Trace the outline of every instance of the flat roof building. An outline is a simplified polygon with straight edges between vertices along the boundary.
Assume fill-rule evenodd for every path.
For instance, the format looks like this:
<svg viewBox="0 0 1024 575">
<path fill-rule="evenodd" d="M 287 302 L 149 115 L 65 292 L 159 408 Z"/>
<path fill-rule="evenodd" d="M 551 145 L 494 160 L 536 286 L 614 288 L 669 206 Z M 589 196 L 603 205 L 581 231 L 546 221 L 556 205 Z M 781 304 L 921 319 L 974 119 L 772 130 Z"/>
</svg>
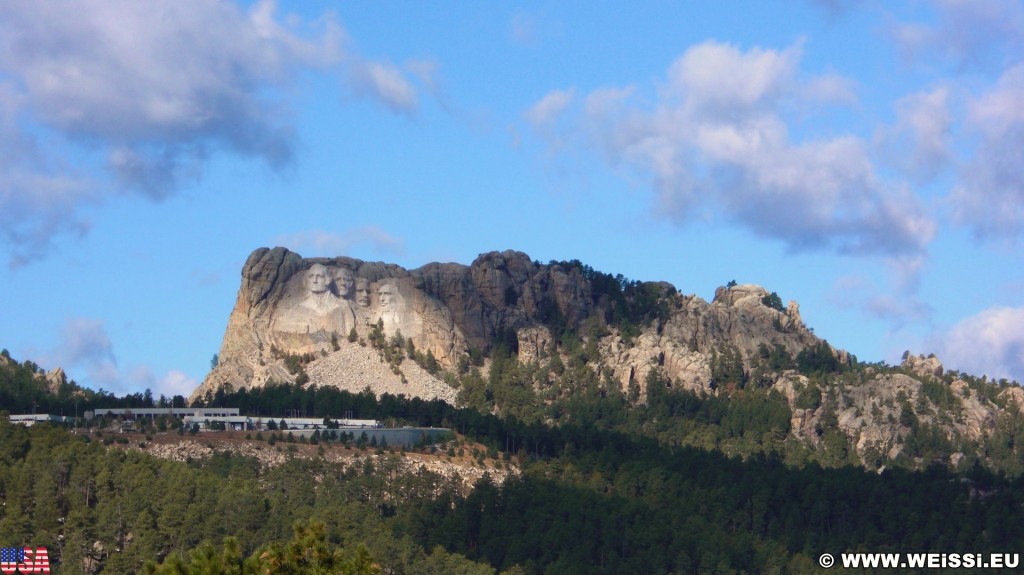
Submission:
<svg viewBox="0 0 1024 575">
<path fill-rule="evenodd" d="M 9 419 L 11 422 L 27 426 L 31 426 L 37 423 L 45 422 L 60 423 L 71 422 L 75 418 L 56 415 L 46 414 L 20 414 L 18 415 L 9 415 Z"/>
</svg>

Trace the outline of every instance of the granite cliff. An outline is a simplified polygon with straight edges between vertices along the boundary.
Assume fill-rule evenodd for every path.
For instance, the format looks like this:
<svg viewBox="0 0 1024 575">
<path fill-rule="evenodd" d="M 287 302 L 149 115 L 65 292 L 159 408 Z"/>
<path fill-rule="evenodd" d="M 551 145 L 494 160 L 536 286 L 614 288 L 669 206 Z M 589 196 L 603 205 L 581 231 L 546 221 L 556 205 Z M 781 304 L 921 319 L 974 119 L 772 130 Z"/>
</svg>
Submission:
<svg viewBox="0 0 1024 575">
<path fill-rule="evenodd" d="M 818 450 L 822 460 L 878 467 L 902 456 L 924 465 L 933 452 L 953 466 L 986 450 L 1006 433 L 1012 445 L 1024 400 L 1020 386 L 995 386 L 980 379 L 945 370 L 938 358 L 906 354 L 902 365 L 864 364 L 818 337 L 804 324 L 795 301 L 784 305 L 778 295 L 756 285 L 730 285 L 719 288 L 710 302 L 663 282 L 638 282 L 596 271 L 578 261 L 540 263 L 517 251 L 492 252 L 480 255 L 472 264 L 432 263 L 410 271 L 395 265 L 342 257 L 306 259 L 283 248 L 254 250 L 242 269 L 241 284 L 219 354 L 219 362 L 193 394 L 193 400 L 223 390 L 257 387 L 273 382 L 335 387 L 464 403 L 481 410 L 543 419 L 552 417 L 546 407 L 575 393 L 586 393 L 561 366 L 572 363 L 590 372 L 582 378 L 603 397 L 613 386 L 630 405 L 643 406 L 664 386 L 673 392 L 722 398 L 757 392 L 784 404 L 789 422 L 783 426 L 784 439 Z M 511 356 L 522 367 L 513 389 L 501 397 L 491 365 Z M 527 394 L 530 411 L 516 408 L 509 394 Z"/>
<path fill-rule="evenodd" d="M 395 265 L 344 258 L 304 258 L 283 248 L 254 250 L 242 269 L 241 284 L 218 357 L 219 362 L 193 394 L 193 398 L 226 386 L 236 389 L 276 382 L 294 382 L 299 375 L 287 366 L 290 355 L 307 357 L 311 385 L 334 385 L 343 377 L 344 365 L 328 370 L 317 368 L 336 354 L 350 356 L 346 362 L 365 366 L 372 358 L 353 357 L 353 349 L 363 344 L 377 325 L 389 339 L 400 333 L 420 353 L 429 353 L 442 368 L 452 369 L 471 354 L 487 355 L 498 341 L 511 339 L 522 361 L 536 360 L 556 351 L 552 332 L 563 329 L 584 330 L 589 323 L 607 323 L 623 313 L 622 286 L 594 285 L 610 278 L 576 262 L 542 264 L 517 251 L 483 253 L 471 265 L 432 263 L 410 271 Z M 724 349 L 732 349 L 743 358 L 753 357 L 761 345 L 785 347 L 792 355 L 819 341 L 802 322 L 795 302 L 786 309 L 767 305 L 768 292 L 759 286 L 743 285 L 720 289 L 711 303 L 693 295 L 683 296 L 669 283 L 633 283 L 628 287 L 646 294 L 649 305 L 636 320 L 638 333 L 625 339 L 614 328 L 599 339 L 607 363 L 624 388 L 632 382 L 642 382 L 649 369 L 656 364 L 687 388 L 713 391 L 712 357 Z M 363 382 L 349 382 L 346 387 L 381 389 L 404 377 L 383 366 L 377 375 L 366 373 Z M 410 387 L 408 394 L 446 398 L 436 377 L 432 383 L 416 372 L 418 384 Z"/>
</svg>

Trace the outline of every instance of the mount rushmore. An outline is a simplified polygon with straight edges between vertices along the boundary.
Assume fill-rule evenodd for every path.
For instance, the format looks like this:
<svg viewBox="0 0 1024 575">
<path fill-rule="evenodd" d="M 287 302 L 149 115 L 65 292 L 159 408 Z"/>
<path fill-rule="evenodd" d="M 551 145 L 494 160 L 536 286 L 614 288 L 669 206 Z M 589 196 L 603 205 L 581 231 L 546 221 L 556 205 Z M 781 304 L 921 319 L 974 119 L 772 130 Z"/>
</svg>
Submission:
<svg viewBox="0 0 1024 575">
<path fill-rule="evenodd" d="M 373 357 L 358 357 L 349 336 L 363 342 L 377 325 L 389 339 L 399 334 L 422 353 L 430 353 L 442 368 L 451 368 L 473 351 L 486 356 L 499 336 L 513 339 L 521 361 L 536 360 L 555 351 L 551 320 L 571 329 L 580 329 L 589 318 L 606 316 L 613 303 L 586 277 L 584 265 L 535 262 L 519 251 L 482 253 L 472 264 L 432 263 L 410 271 L 396 265 L 348 258 L 305 258 L 282 247 L 256 249 L 243 266 L 240 290 L 228 321 L 218 363 L 192 397 L 227 386 L 237 389 L 295 380 L 296 375 L 284 367 L 287 354 L 313 354 L 314 363 L 333 362 L 335 369 L 308 369 L 311 384 L 336 386 L 347 362 L 365 364 Z M 725 344 L 735 347 L 743 357 L 753 356 L 761 344 L 785 346 L 793 354 L 820 341 L 804 326 L 795 303 L 783 310 L 763 304 L 768 292 L 757 286 L 733 286 L 720 290 L 711 304 L 696 296 L 682 296 L 667 282 L 648 282 L 649 291 L 664 305 L 664 313 L 626 345 L 615 337 L 602 338 L 601 347 L 608 366 L 623 385 L 642 380 L 654 364 L 687 388 L 710 389 L 711 359 Z M 364 371 L 366 382 L 350 382 L 358 391 L 367 386 L 379 392 L 375 383 L 382 379 Z M 408 389 L 407 394 L 418 395 L 418 389 Z"/>
<path fill-rule="evenodd" d="M 794 301 L 784 306 L 779 296 L 759 286 L 730 284 L 717 289 L 711 302 L 662 282 L 636 282 L 598 272 L 577 261 L 541 263 L 518 251 L 485 252 L 470 264 L 431 263 L 410 271 L 396 265 L 348 258 L 307 258 L 280 247 L 255 249 L 243 266 L 240 286 L 216 364 L 191 399 L 222 391 L 258 387 L 274 382 L 338 387 L 349 391 L 400 394 L 458 404 L 459 390 L 448 384 L 472 362 L 485 373 L 497 347 L 504 346 L 524 366 L 544 366 L 544 376 L 527 383 L 539 397 L 550 382 L 552 365 L 568 357 L 567 345 L 586 345 L 586 363 L 602 384 L 618 385 L 631 402 L 646 403 L 650 380 L 702 394 L 735 393 L 747 384 L 779 395 L 791 408 L 790 436 L 815 446 L 824 440 L 823 430 L 837 429 L 863 460 L 900 455 L 915 425 L 934 426 L 943 435 L 970 446 L 985 439 L 1024 406 L 1024 391 L 1018 386 L 996 388 L 954 372 L 946 372 L 937 358 L 906 354 L 902 365 L 860 364 L 846 352 L 831 347 L 806 326 Z M 400 362 L 405 350 L 388 359 L 381 341 L 401 341 L 438 368 L 426 369 L 417 361 Z M 828 365 L 832 375 L 824 378 L 800 363 Z M 303 358 L 301 371 L 294 368 L 296 356 Z"/>
</svg>

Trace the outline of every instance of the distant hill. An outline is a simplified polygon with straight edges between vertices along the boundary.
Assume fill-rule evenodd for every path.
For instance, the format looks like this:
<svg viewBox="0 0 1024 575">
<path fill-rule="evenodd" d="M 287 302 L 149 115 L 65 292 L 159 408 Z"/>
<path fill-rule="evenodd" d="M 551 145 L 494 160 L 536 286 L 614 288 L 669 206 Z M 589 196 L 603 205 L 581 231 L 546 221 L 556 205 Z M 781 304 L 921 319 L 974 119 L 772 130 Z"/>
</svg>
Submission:
<svg viewBox="0 0 1024 575">
<path fill-rule="evenodd" d="M 69 380 L 61 366 L 47 371 L 30 360 L 20 362 L 3 349 L 0 353 L 0 409 L 12 414 L 44 413 L 71 416 L 78 412 L 79 416 L 96 407 L 152 407 L 161 402 L 183 406 L 186 402 L 184 397 L 164 398 L 154 398 L 149 391 L 121 396 L 102 390 L 97 391 L 79 386 L 74 380 Z"/>
<path fill-rule="evenodd" d="M 343 257 L 306 259 L 283 248 L 259 248 L 247 260 L 216 365 L 189 400 L 204 401 L 277 383 L 434 399 L 503 417 L 554 425 L 570 422 L 650 436 L 670 445 L 691 445 L 735 455 L 771 454 L 796 464 L 811 461 L 830 466 L 850 464 L 875 469 L 893 465 L 921 469 L 935 463 L 961 470 L 977 463 L 1015 475 L 1024 474 L 1024 390 L 1018 385 L 945 370 L 937 357 L 906 353 L 900 366 L 863 362 L 816 335 L 801 319 L 798 304 L 754 284 L 720 286 L 711 302 L 664 282 L 640 282 L 598 271 L 578 261 L 540 263 L 514 251 L 483 253 L 471 265 L 431 263 L 416 269 Z M 15 392 L 23 411 L 59 378 L 23 366 L 19 381 L 35 378 L 37 392 Z M 131 405 L 157 401 L 140 395 L 123 399 Z"/>
</svg>

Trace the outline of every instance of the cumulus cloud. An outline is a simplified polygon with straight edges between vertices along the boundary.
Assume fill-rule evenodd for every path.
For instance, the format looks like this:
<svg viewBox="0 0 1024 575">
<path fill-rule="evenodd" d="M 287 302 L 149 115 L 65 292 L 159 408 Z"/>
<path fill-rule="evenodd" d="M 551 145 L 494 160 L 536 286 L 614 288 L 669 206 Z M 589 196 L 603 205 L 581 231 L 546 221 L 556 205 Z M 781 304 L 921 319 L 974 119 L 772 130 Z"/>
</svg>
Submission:
<svg viewBox="0 0 1024 575">
<path fill-rule="evenodd" d="M 0 75 L 0 241 L 10 246 L 9 262 L 13 268 L 24 265 L 50 251 L 54 238 L 63 235 L 79 236 L 88 231 L 89 223 L 74 216 L 79 207 L 95 202 L 97 198 L 89 176 L 70 166 L 65 157 L 45 154 L 37 137 L 22 130 L 19 125 L 19 110 L 24 104 L 25 97 L 12 84 L 3 82 Z"/>
<path fill-rule="evenodd" d="M 124 368 L 119 366 L 113 343 L 102 320 L 82 317 L 68 318 L 61 329 L 58 346 L 52 351 L 42 356 L 38 363 L 52 368 L 61 367 L 70 374 L 85 373 L 84 383 L 89 387 L 100 388 L 119 394 L 130 393 L 147 388 L 167 396 L 180 395 L 188 396 L 197 385 L 196 380 L 179 370 L 171 369 L 163 377 L 157 377 L 149 366 L 141 365 Z"/>
<path fill-rule="evenodd" d="M 561 114 L 573 100 L 575 89 L 567 89 L 565 90 L 555 90 L 550 92 L 528 110 L 525 114 L 525 118 L 536 127 L 540 128 L 545 127 L 555 122 L 560 114 Z"/>
<path fill-rule="evenodd" d="M 937 336 L 932 344 L 938 355 L 946 365 L 974 375 L 987 375 L 991 378 L 1004 378 L 1024 382 L 1024 307 L 992 307 L 962 321 L 944 333 Z"/>
<path fill-rule="evenodd" d="M 156 387 L 158 393 L 171 397 L 178 395 L 188 397 L 198 385 L 197 381 L 180 370 L 170 370 L 159 381 Z"/>
<path fill-rule="evenodd" d="M 350 67 L 350 81 L 353 89 L 357 95 L 378 100 L 396 113 L 413 114 L 417 112 L 419 104 L 416 89 L 400 69 L 390 63 L 367 61 L 360 61 Z"/>
<path fill-rule="evenodd" d="M 345 51 L 346 35 L 331 13 L 311 22 L 293 15 L 279 16 L 273 0 L 261 0 L 246 9 L 229 0 L 162 0 L 146 3 L 123 0 L 83 0 L 72 5 L 55 0 L 14 0 L 0 3 L 0 239 L 10 248 L 10 264 L 21 265 L 46 254 L 62 234 L 81 234 L 89 229 L 81 208 L 103 203 L 117 188 L 159 200 L 201 177 L 209 157 L 224 152 L 261 161 L 277 170 L 294 162 L 296 134 L 290 122 L 285 87 L 303 70 L 338 70 L 353 83 L 353 88 L 398 113 L 416 109 L 416 90 L 398 68 Z"/>
<path fill-rule="evenodd" d="M 951 159 L 950 146 L 953 117 L 950 109 L 950 94 L 947 88 L 939 88 L 931 91 L 911 94 L 899 100 L 895 107 L 897 119 L 894 125 L 883 129 L 879 135 L 879 142 L 883 151 L 882 155 L 898 168 L 921 182 L 933 178 L 950 164 Z"/>
<path fill-rule="evenodd" d="M 121 387 L 120 375 L 111 340 L 101 320 L 77 317 L 67 319 L 61 331 L 59 346 L 40 360 L 41 364 L 64 368 L 68 372 L 75 370 L 83 370 L 92 384 L 117 389 Z"/>
<path fill-rule="evenodd" d="M 395 236 L 376 226 L 365 226 L 342 232 L 329 232 L 321 230 L 310 230 L 279 236 L 274 242 L 299 253 L 309 256 L 331 257 L 349 254 L 356 246 L 367 245 L 375 252 L 395 255 L 405 253 L 405 240 L 399 236 Z"/>
<path fill-rule="evenodd" d="M 1017 0 L 932 0 L 924 4 L 933 17 L 926 22 L 893 22 L 888 29 L 890 34 L 910 60 L 925 58 L 932 60 L 938 55 L 947 58 L 963 69 L 991 65 L 1001 67 L 1007 63 L 1007 58 L 1016 59 L 1024 44 L 1024 6 Z"/>
<path fill-rule="evenodd" d="M 1024 149 L 1024 64 L 1018 64 L 1004 72 L 994 86 L 969 104 L 967 127 L 980 138 L 974 155 L 961 172 L 958 184 L 950 196 L 956 221 L 971 227 L 979 237 L 1001 237 L 1015 239 L 1024 231 L 1024 164 L 1020 157 L 1020 150 Z"/>
<path fill-rule="evenodd" d="M 858 309 L 870 317 L 888 322 L 893 334 L 912 323 L 930 320 L 935 310 L 921 299 L 918 294 L 921 275 L 927 259 L 922 255 L 883 258 L 884 264 L 890 270 L 887 275 L 888 285 L 878 285 L 877 281 L 860 276 L 848 276 L 840 278 L 834 283 L 829 297 L 837 307 Z"/>
<path fill-rule="evenodd" d="M 538 47 L 551 38 L 556 38 L 562 34 L 562 25 L 560 21 L 544 13 L 537 12 L 533 13 L 520 12 L 514 15 L 510 21 L 508 31 L 509 37 L 513 43 L 522 47 Z"/>
<path fill-rule="evenodd" d="M 292 152 L 288 128 L 274 122 L 274 104 L 260 92 L 286 79 L 297 65 L 327 64 L 337 51 L 337 26 L 331 26 L 317 41 L 305 41 L 273 20 L 273 3 L 261 2 L 246 14 L 233 3 L 214 0 L 189 0 L 143 4 L 127 1 L 87 0 L 71 11 L 61 2 L 18 1 L 7 3 L 0 14 L 4 39 L 0 66 L 19 81 L 29 99 L 31 111 L 46 124 L 74 137 L 132 146 L 156 142 L 173 144 L 200 141 L 223 145 L 243 154 L 261 157 L 274 164 L 287 161 Z"/>
<path fill-rule="evenodd" d="M 174 369 L 170 370 L 161 377 L 157 377 L 148 366 L 138 366 L 125 375 L 125 379 L 130 383 L 130 387 L 135 390 L 150 389 L 156 397 L 162 395 L 169 398 L 179 395 L 187 398 L 198 385 L 197 379 L 190 377 L 182 371 Z"/>
<path fill-rule="evenodd" d="M 834 76 L 804 78 L 800 68 L 802 49 L 800 42 L 784 50 L 753 48 L 745 51 L 733 45 L 710 41 L 691 47 L 669 67 L 652 106 L 636 102 L 631 88 L 603 88 L 587 94 L 579 123 L 584 145 L 599 148 L 611 165 L 624 166 L 650 177 L 657 195 L 656 210 L 681 225 L 705 210 L 746 227 L 761 236 L 780 240 L 791 250 L 827 249 L 842 253 L 894 256 L 922 253 L 935 234 L 935 223 L 916 197 L 904 185 L 882 181 L 875 172 L 868 143 L 857 137 L 841 135 L 829 138 L 799 141 L 790 135 L 785 111 L 814 105 L 822 100 L 848 101 L 852 94 L 846 83 Z M 527 117 L 535 124 L 565 110 L 571 103 L 565 92 L 551 92 L 530 109 Z"/>
</svg>

